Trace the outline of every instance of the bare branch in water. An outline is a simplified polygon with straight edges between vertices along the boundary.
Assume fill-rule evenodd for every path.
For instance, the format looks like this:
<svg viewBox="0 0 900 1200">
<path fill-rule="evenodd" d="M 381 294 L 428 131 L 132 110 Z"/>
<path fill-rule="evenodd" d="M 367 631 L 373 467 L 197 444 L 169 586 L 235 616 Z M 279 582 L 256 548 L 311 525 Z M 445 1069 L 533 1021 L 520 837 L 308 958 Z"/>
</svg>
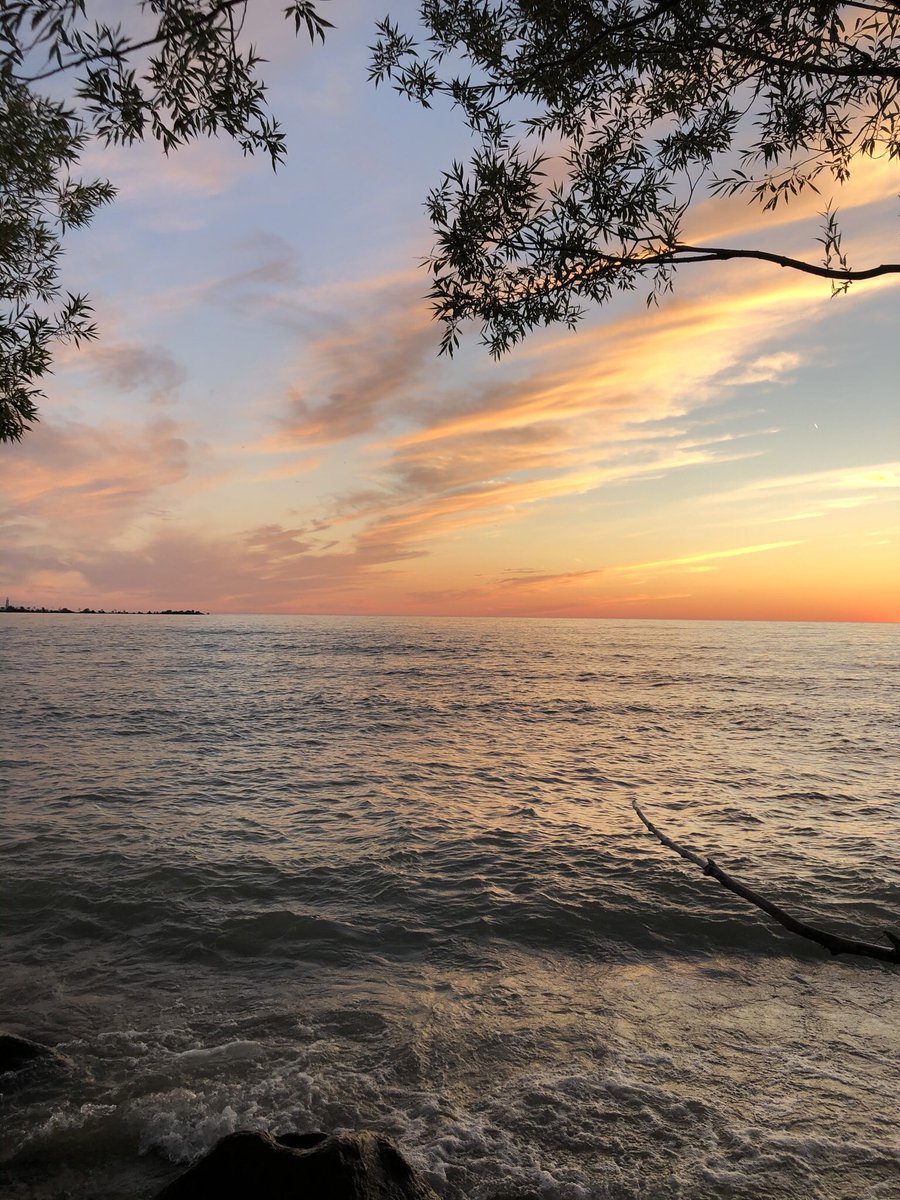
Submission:
<svg viewBox="0 0 900 1200">
<path fill-rule="evenodd" d="M 633 800 L 632 805 L 641 821 L 662 844 L 682 857 L 700 867 L 704 874 L 712 876 L 724 887 L 762 910 L 791 932 L 817 943 L 834 955 L 843 954 L 852 954 L 900 964 L 900 937 L 886 930 L 884 935 L 892 944 L 892 948 L 843 937 L 816 928 L 792 916 L 730 875 L 709 858 L 705 858 L 674 841 L 653 824 L 642 811 L 637 802 Z"/>
</svg>

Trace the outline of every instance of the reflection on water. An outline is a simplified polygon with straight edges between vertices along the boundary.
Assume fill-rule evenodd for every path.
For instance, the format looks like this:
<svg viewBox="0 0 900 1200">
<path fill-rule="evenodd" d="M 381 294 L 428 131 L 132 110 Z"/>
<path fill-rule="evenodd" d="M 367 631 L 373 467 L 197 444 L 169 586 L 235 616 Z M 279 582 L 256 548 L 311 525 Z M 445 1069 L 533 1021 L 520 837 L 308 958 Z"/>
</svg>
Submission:
<svg viewBox="0 0 900 1200">
<path fill-rule="evenodd" d="M 872 940 L 900 914 L 896 853 L 898 733 L 893 698 L 899 660 L 892 628 L 681 623 L 7 617 L 0 629 L 5 667 L 2 826 L 2 1003 L 12 1029 L 59 1043 L 77 1065 L 65 1076 L 35 1073 L 4 1103 L 1 1180 L 13 1196 L 147 1196 L 184 1161 L 232 1128 L 302 1129 L 371 1126 L 394 1134 L 449 1200 L 722 1197 L 887 1200 L 900 1186 L 895 1097 L 897 970 L 871 962 L 826 960 L 657 845 L 630 810 L 632 796 L 667 830 L 811 921 Z"/>
</svg>

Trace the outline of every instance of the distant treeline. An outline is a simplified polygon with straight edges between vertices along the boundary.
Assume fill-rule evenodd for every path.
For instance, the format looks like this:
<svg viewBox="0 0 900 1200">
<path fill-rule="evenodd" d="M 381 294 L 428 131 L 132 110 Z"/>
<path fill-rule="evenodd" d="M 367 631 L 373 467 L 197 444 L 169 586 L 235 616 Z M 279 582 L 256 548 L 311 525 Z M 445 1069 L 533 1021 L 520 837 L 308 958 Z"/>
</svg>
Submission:
<svg viewBox="0 0 900 1200">
<path fill-rule="evenodd" d="M 175 610 L 171 609 L 161 610 L 124 610 L 116 609 L 112 610 L 88 608 L 72 609 L 67 607 L 53 608 L 9 605 L 8 603 L 0 608 L 0 612 L 13 613 L 56 614 L 121 615 L 207 615 L 199 610 L 187 609 Z"/>
</svg>

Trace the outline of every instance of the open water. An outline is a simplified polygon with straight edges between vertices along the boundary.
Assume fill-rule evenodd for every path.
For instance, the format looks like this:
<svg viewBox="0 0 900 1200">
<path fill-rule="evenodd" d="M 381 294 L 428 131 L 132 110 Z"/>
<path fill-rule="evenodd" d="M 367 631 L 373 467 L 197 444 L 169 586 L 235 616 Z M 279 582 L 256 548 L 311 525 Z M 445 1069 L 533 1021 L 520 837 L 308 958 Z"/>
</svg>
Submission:
<svg viewBox="0 0 900 1200">
<path fill-rule="evenodd" d="M 230 1130 L 374 1128 L 393 1135 L 446 1200 L 797 1200 L 890 1200 L 900 1195 L 898 1096 L 900 967 L 839 957 L 788 934 L 655 841 L 630 808 L 633 797 L 662 828 L 806 919 L 870 941 L 900 922 L 898 863 L 900 650 L 897 627 L 643 622 L 5 615 L 0 620 L 3 791 L 0 800 L 0 1025 L 58 1046 L 74 1065 L 3 1080 L 0 1184 L 11 1199 L 149 1197 L 193 1157 Z"/>
</svg>

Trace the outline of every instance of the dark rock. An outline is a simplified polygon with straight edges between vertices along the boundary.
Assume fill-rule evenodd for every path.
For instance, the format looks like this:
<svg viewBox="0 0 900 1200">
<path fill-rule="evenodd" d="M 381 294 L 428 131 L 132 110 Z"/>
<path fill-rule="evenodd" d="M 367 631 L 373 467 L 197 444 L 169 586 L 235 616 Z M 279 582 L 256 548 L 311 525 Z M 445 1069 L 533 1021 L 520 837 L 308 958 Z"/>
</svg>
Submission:
<svg viewBox="0 0 900 1200">
<path fill-rule="evenodd" d="M 276 1139 L 267 1133 L 239 1132 L 222 1139 L 209 1153 L 159 1193 L 158 1200 L 438 1200 L 435 1192 L 413 1169 L 389 1139 L 370 1132 L 346 1134 L 286 1134 Z"/>
<path fill-rule="evenodd" d="M 8 1034 L 0 1034 L 0 1074 L 17 1071 L 41 1059 L 63 1059 L 55 1051 L 48 1047 L 28 1039 Z"/>
<path fill-rule="evenodd" d="M 72 1060 L 50 1047 L 16 1035 L 0 1034 L 0 1095 L 8 1096 L 27 1088 L 37 1082 L 46 1080 L 60 1073 L 74 1073 L 76 1069 Z"/>
</svg>

